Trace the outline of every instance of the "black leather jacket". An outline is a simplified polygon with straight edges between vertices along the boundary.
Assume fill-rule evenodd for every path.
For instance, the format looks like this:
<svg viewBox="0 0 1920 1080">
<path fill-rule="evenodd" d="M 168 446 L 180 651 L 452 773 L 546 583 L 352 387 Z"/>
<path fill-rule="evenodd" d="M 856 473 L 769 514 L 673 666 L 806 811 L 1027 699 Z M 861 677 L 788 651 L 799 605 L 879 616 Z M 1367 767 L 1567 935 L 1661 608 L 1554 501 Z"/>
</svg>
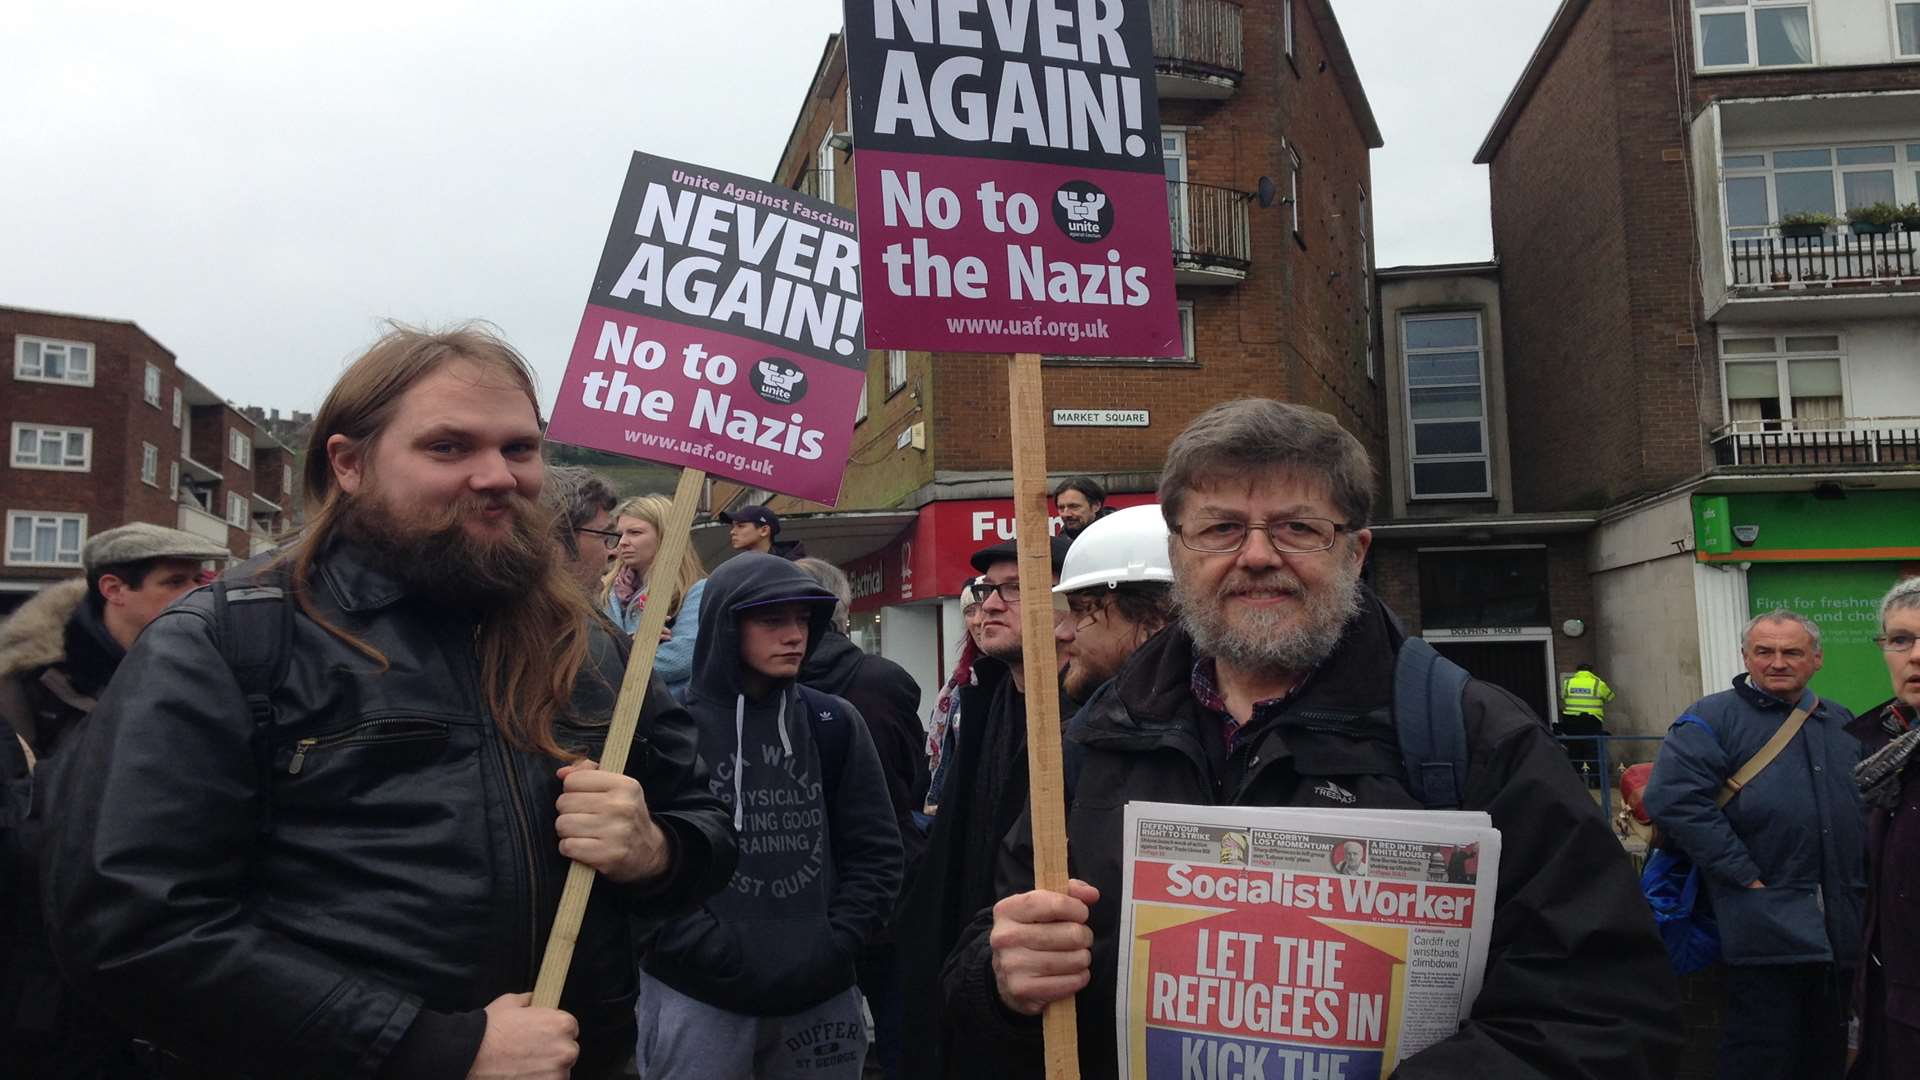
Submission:
<svg viewBox="0 0 1920 1080">
<path fill-rule="evenodd" d="M 184 597 L 144 631 L 53 779 L 64 812 L 49 823 L 42 878 L 54 949 L 67 976 L 138 1033 L 201 1067 L 198 1074 L 303 1077 L 465 1076 L 485 1025 L 480 1009 L 500 994 L 531 990 L 567 868 L 554 833 L 557 761 L 510 748 L 480 698 L 473 622 L 432 607 L 347 549 L 335 548 L 318 566 L 311 592 L 322 617 L 376 647 L 389 661 L 385 671 L 301 614 L 294 619 L 290 669 L 272 698 L 272 721 L 257 725 L 222 652 L 211 590 Z M 580 1078 L 616 1070 L 632 1048 L 634 973 L 628 918 L 662 920 L 685 911 L 728 882 L 737 855 L 724 806 L 709 794 L 690 719 L 654 681 L 628 764 L 674 849 L 667 877 L 643 887 L 596 883 L 562 1003 L 582 1024 Z M 560 742 L 594 752 L 593 726 L 609 722 L 624 665 L 611 637 L 603 633 L 573 700 L 580 727 L 561 731 Z M 243 581 L 262 569 L 250 563 L 229 575 Z"/>
</svg>

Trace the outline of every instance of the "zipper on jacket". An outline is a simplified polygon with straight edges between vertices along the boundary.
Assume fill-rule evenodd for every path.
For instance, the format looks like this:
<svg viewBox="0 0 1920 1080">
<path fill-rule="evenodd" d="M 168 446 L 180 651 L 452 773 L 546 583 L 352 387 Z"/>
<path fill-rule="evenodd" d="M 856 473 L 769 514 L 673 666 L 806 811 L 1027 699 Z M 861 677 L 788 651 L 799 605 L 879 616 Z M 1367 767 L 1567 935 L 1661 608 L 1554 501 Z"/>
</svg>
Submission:
<svg viewBox="0 0 1920 1080">
<path fill-rule="evenodd" d="M 492 731 L 504 775 L 517 833 L 520 839 L 527 873 L 528 920 L 526 930 L 528 964 L 524 982 L 530 987 L 538 972 L 540 942 L 536 940 L 539 921 L 539 872 L 533 845 L 532 827 L 524 802 L 524 790 L 517 773 L 513 748 L 498 730 L 497 723 L 486 703 L 485 690 L 480 678 L 476 677 L 473 684 L 479 688 L 478 702 L 480 710 Z M 477 625 L 472 634 L 473 659 L 477 677 L 483 671 L 478 659 L 480 630 Z"/>
<path fill-rule="evenodd" d="M 287 767 L 287 775 L 297 775 L 302 772 L 307 755 L 312 750 L 346 745 L 410 740 L 426 732 L 425 727 L 432 727 L 443 733 L 446 725 L 412 718 L 396 718 L 382 721 L 373 721 L 333 735 L 303 738 L 294 743 L 295 751 Z M 381 731 L 376 729 L 397 727 L 401 729 L 397 731 Z"/>
</svg>

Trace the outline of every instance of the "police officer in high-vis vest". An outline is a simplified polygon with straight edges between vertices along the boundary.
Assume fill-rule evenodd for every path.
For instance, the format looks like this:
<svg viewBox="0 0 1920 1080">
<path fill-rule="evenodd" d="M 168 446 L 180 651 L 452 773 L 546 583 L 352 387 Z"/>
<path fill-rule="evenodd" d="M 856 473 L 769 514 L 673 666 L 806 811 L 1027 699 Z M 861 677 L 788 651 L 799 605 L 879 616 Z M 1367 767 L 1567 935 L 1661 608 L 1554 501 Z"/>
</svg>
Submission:
<svg viewBox="0 0 1920 1080">
<path fill-rule="evenodd" d="M 1562 726 L 1567 734 L 1598 734 L 1603 730 L 1605 705 L 1616 696 L 1608 684 L 1593 672 L 1589 663 L 1579 663 L 1576 672 L 1563 680 L 1561 688 L 1561 714 Z"/>
</svg>

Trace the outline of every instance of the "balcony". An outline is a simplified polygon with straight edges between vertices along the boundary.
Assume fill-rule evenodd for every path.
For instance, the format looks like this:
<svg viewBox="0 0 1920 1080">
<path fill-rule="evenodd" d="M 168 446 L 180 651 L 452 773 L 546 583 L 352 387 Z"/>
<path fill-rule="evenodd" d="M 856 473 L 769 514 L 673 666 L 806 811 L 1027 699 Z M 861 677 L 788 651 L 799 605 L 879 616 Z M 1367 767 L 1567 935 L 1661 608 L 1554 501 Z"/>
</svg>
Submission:
<svg viewBox="0 0 1920 1080">
<path fill-rule="evenodd" d="M 1175 275 L 1177 284 L 1209 286 L 1230 286 L 1244 280 L 1251 266 L 1251 235 L 1248 206 L 1253 194 L 1227 188 L 1184 181 L 1168 181 L 1168 197 Z"/>
<path fill-rule="evenodd" d="M 1882 234 L 1853 235 L 1847 233 L 1806 237 L 1736 239 L 1731 241 L 1731 286 L 1736 289 L 1843 288 L 1857 286 L 1920 286 L 1919 234 L 1898 231 Z"/>
<path fill-rule="evenodd" d="M 1215 100 L 1228 98 L 1234 93 L 1244 72 L 1242 5 L 1231 0 L 1151 0 L 1151 26 L 1158 91 L 1161 98 Z"/>
<path fill-rule="evenodd" d="M 1711 438 L 1715 465 L 1722 467 L 1794 468 L 1838 466 L 1920 466 L 1920 416 L 1813 419 L 1809 420 L 1748 420 L 1731 422 L 1715 430 Z"/>
<path fill-rule="evenodd" d="M 229 525 L 225 520 L 202 509 L 196 505 L 182 502 L 178 507 L 177 528 L 188 533 L 224 546 L 228 543 Z"/>
</svg>

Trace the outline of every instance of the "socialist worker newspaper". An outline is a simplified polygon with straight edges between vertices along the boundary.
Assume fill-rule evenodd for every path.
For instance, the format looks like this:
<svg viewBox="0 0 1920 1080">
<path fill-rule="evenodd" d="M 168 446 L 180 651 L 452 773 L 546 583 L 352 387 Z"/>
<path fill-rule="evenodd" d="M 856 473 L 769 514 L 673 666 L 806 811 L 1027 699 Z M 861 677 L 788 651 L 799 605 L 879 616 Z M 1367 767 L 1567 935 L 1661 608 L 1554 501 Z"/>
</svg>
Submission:
<svg viewBox="0 0 1920 1080">
<path fill-rule="evenodd" d="M 1121 1076 L 1134 1080 L 1202 1080 L 1262 1076 L 1276 1080 L 1375 1080 L 1389 1075 L 1402 1060 L 1455 1032 L 1472 1007 L 1484 973 L 1498 871 L 1499 835 L 1485 814 L 1189 806 L 1135 802 L 1125 810 L 1126 861 L 1117 1004 Z"/>
</svg>

